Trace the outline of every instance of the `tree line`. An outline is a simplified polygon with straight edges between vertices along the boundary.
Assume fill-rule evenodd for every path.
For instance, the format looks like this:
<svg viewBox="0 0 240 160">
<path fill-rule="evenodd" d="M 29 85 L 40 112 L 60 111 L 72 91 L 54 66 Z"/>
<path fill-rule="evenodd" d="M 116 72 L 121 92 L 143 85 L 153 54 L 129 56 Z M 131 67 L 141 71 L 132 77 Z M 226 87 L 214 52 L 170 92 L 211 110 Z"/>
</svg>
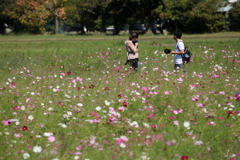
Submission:
<svg viewBox="0 0 240 160">
<path fill-rule="evenodd" d="M 69 26 L 81 25 L 80 30 L 83 35 L 85 32 L 83 25 L 90 31 L 95 31 L 106 32 L 106 26 L 112 25 L 114 26 L 115 34 L 118 34 L 125 24 L 136 21 L 144 24 L 147 30 L 151 30 L 154 22 L 158 19 L 164 22 L 162 27 L 166 28 L 170 32 L 178 28 L 187 33 L 208 33 L 219 32 L 225 30 L 240 31 L 240 3 L 238 2 L 232 4 L 232 8 L 227 12 L 220 12 L 219 8 L 226 6 L 228 2 L 221 0 L 141 0 L 0 0 L 0 32 L 3 33 L 7 25 L 12 28 L 14 33 L 23 32 L 27 32 L 33 34 L 39 34 L 44 33 L 46 30 L 55 33 L 60 33 L 60 22 L 63 22 Z"/>
</svg>

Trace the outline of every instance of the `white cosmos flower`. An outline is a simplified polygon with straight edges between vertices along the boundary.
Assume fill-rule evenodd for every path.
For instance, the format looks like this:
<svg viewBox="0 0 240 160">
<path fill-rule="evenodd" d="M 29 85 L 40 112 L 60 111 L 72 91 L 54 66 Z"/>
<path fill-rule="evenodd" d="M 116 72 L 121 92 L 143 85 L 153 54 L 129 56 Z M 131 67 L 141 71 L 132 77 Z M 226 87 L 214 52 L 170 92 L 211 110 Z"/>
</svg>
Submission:
<svg viewBox="0 0 240 160">
<path fill-rule="evenodd" d="M 47 137 L 52 136 L 54 134 L 51 132 L 45 132 L 43 135 Z"/>
<path fill-rule="evenodd" d="M 99 107 L 98 105 L 95 109 L 98 111 L 102 110 L 101 109 L 100 105 Z"/>
<path fill-rule="evenodd" d="M 111 103 L 112 102 L 109 102 L 106 100 L 105 99 L 105 103 L 108 107 Z"/>
<path fill-rule="evenodd" d="M 20 110 L 21 108 L 21 110 L 25 110 L 25 106 L 21 106 Z"/>
<path fill-rule="evenodd" d="M 48 110 L 51 111 L 54 109 L 51 107 L 49 107 Z"/>
<path fill-rule="evenodd" d="M 127 146 L 123 143 L 121 143 L 120 146 L 121 148 L 125 148 Z"/>
<path fill-rule="evenodd" d="M 138 122 L 134 121 L 131 123 L 130 122 L 130 126 L 132 126 L 136 128 L 138 128 L 139 127 Z"/>
<path fill-rule="evenodd" d="M 190 129 L 190 122 L 186 121 L 185 120 L 183 124 L 184 126 L 185 127 L 188 129 Z"/>
<path fill-rule="evenodd" d="M 149 124 L 145 123 L 143 123 L 144 127 L 149 128 L 151 126 Z"/>
<path fill-rule="evenodd" d="M 27 159 L 30 158 L 30 154 L 28 153 L 24 153 L 23 155 L 23 159 Z"/>
<path fill-rule="evenodd" d="M 72 114 L 72 112 L 71 111 L 67 111 L 67 113 L 70 117 Z"/>
<path fill-rule="evenodd" d="M 38 153 L 40 153 L 42 151 L 42 147 L 40 146 L 34 146 L 33 151 L 33 152 Z"/>
<path fill-rule="evenodd" d="M 150 159 L 145 152 L 142 152 L 141 160 L 149 160 Z"/>
<path fill-rule="evenodd" d="M 82 107 L 84 105 L 82 103 L 78 103 L 77 105 L 78 107 Z"/>
<path fill-rule="evenodd" d="M 41 135 L 36 135 L 36 138 L 41 138 Z"/>
<path fill-rule="evenodd" d="M 68 126 L 62 123 L 57 124 L 64 128 L 66 128 Z"/>
<path fill-rule="evenodd" d="M 33 120 L 33 116 L 31 115 L 29 115 L 28 118 L 29 120 Z"/>
<path fill-rule="evenodd" d="M 74 159 L 74 160 L 78 160 L 80 157 L 79 156 L 75 156 Z"/>
<path fill-rule="evenodd" d="M 197 141 L 193 144 L 198 145 L 202 145 L 204 143 L 201 141 Z"/>
</svg>

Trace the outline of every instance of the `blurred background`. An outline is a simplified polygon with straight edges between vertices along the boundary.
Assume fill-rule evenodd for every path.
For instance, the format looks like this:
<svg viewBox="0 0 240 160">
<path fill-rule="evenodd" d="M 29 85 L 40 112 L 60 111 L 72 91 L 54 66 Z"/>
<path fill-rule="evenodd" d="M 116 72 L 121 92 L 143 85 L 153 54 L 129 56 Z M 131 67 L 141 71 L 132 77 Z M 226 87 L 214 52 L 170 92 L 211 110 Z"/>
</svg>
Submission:
<svg viewBox="0 0 240 160">
<path fill-rule="evenodd" d="M 186 33 L 210 33 L 226 31 L 240 31 L 240 0 L 234 0 L 164 0 L 0 0 L 0 34 L 19 34 L 23 33 L 34 34 L 73 34 L 82 35 L 94 33 L 109 34 L 115 35 L 122 34 L 127 34 L 134 31 L 140 34 L 149 34 L 164 35 L 171 34 L 177 27 Z"/>
</svg>

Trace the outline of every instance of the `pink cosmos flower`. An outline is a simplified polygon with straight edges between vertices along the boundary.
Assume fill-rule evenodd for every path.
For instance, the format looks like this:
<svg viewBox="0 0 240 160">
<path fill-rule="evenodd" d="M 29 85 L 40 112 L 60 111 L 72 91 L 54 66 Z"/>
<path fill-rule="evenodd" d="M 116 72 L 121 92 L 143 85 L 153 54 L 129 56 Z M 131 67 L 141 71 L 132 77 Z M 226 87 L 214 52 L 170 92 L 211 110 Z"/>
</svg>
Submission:
<svg viewBox="0 0 240 160">
<path fill-rule="evenodd" d="M 15 110 L 17 110 L 21 107 L 17 106 L 16 106 L 12 109 Z"/>
<path fill-rule="evenodd" d="M 240 93 L 238 94 L 236 94 L 235 97 L 236 101 L 239 101 L 240 99 Z"/>
<path fill-rule="evenodd" d="M 28 127 L 27 126 L 23 126 L 22 130 L 24 131 L 28 130 Z"/>
<path fill-rule="evenodd" d="M 124 111 L 124 107 L 120 107 L 119 106 L 118 111 Z"/>
<path fill-rule="evenodd" d="M 176 80 L 179 82 L 183 82 L 183 80 L 184 79 L 180 78 Z"/>
<path fill-rule="evenodd" d="M 217 118 L 220 120 L 224 120 L 224 118 L 220 117 Z"/>
<path fill-rule="evenodd" d="M 174 139 L 165 143 L 169 146 L 172 146 L 176 144 L 178 142 Z"/>
<path fill-rule="evenodd" d="M 171 93 L 168 91 L 164 91 L 165 96 L 166 95 L 169 95 Z"/>
<path fill-rule="evenodd" d="M 179 125 L 179 121 L 177 120 L 173 122 L 175 126 L 176 125 Z"/>
<path fill-rule="evenodd" d="M 152 107 L 148 107 L 147 110 L 149 110 L 149 111 L 154 109 Z"/>
<path fill-rule="evenodd" d="M 120 144 L 124 142 L 122 139 L 117 139 L 116 142 L 118 144 Z"/>
<path fill-rule="evenodd" d="M 229 115 L 233 115 L 235 114 L 231 111 L 227 111 L 227 112 Z"/>
<path fill-rule="evenodd" d="M 147 87 L 142 87 L 142 89 L 145 93 L 147 91 Z"/>
<path fill-rule="evenodd" d="M 154 116 L 154 115 L 155 114 L 151 113 L 146 117 L 149 118 L 150 118 Z"/>
<path fill-rule="evenodd" d="M 199 95 L 196 95 L 192 97 L 192 101 L 198 101 L 199 99 Z"/>
<path fill-rule="evenodd" d="M 4 120 L 2 121 L 3 125 L 7 125 L 6 126 L 11 124 L 13 122 L 10 120 Z"/>
<path fill-rule="evenodd" d="M 79 150 L 81 150 L 85 147 L 81 146 L 78 146 L 74 149 Z"/>
<path fill-rule="evenodd" d="M 207 125 L 216 126 L 217 124 L 215 122 L 211 121 L 212 122 L 208 122 Z"/>
<path fill-rule="evenodd" d="M 130 141 L 128 140 L 130 139 L 125 136 L 123 136 L 119 137 L 125 142 Z"/>
<path fill-rule="evenodd" d="M 224 91 L 220 91 L 219 94 L 224 95 L 225 95 L 225 92 Z"/>
<path fill-rule="evenodd" d="M 185 155 L 186 156 L 182 156 L 181 159 L 182 160 L 188 160 L 189 157 Z"/>
<path fill-rule="evenodd" d="M 55 137 L 53 136 L 49 136 L 48 139 L 49 142 L 54 142 L 55 141 Z"/>
<path fill-rule="evenodd" d="M 116 71 L 119 72 L 120 70 L 120 66 L 116 66 Z"/>
<path fill-rule="evenodd" d="M 201 107 L 206 106 L 202 103 L 198 103 L 197 106 L 199 107 Z"/>
<path fill-rule="evenodd" d="M 233 126 L 232 125 L 228 123 L 224 124 L 229 127 Z"/>
<path fill-rule="evenodd" d="M 151 145 L 153 143 L 148 139 L 145 140 L 147 145 Z"/>
<path fill-rule="evenodd" d="M 157 127 L 157 125 L 152 125 L 153 132 L 154 131 L 156 131 Z"/>
<path fill-rule="evenodd" d="M 128 107 L 129 104 L 127 103 L 129 102 L 123 101 L 122 104 L 124 107 Z"/>
<path fill-rule="evenodd" d="M 183 109 L 177 109 L 178 114 L 179 113 L 182 113 L 183 111 Z"/>
</svg>

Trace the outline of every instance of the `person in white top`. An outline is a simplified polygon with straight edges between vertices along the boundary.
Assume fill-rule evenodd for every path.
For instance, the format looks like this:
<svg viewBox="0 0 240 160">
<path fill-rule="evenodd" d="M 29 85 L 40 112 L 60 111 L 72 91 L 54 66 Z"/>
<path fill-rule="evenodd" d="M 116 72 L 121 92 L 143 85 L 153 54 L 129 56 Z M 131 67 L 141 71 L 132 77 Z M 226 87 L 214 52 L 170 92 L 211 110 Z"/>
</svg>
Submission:
<svg viewBox="0 0 240 160">
<path fill-rule="evenodd" d="M 179 29 L 177 29 L 174 33 L 173 38 L 176 42 L 176 46 L 175 51 L 171 51 L 171 54 L 174 54 L 174 68 L 175 70 L 184 69 L 184 64 L 182 60 L 182 54 L 184 54 L 184 51 L 185 47 L 183 42 L 181 38 L 182 36 L 182 31 Z"/>
</svg>

